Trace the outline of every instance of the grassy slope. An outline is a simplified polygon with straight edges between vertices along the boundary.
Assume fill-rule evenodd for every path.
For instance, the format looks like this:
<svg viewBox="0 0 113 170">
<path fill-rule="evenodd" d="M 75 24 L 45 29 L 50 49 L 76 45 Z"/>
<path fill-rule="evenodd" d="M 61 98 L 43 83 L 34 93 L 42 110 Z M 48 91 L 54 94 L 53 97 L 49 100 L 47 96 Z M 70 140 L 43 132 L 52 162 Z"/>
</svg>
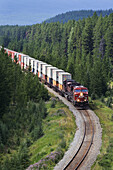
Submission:
<svg viewBox="0 0 113 170">
<path fill-rule="evenodd" d="M 105 106 L 106 105 L 100 102 L 101 101 L 95 100 L 97 101 L 92 101 L 95 103 L 91 104 L 91 107 L 99 118 L 100 120 L 101 125 L 102 129 L 102 143 L 101 152 L 92 168 L 93 170 L 97 169 L 95 170 L 112 169 L 113 169 L 113 164 L 111 156 L 111 152 L 112 153 L 113 153 L 113 145 L 112 147 L 113 135 L 113 110 Z M 113 158 L 113 154 L 112 154 L 112 156 Z"/>
<path fill-rule="evenodd" d="M 71 112 L 69 110 L 62 102 L 57 99 L 57 101 L 55 105 L 55 108 L 51 108 L 51 101 L 50 101 L 45 105 L 47 105 L 48 113 L 49 113 L 45 120 L 43 121 L 44 135 L 43 137 L 42 137 L 33 144 L 30 148 L 30 155 L 32 155 L 31 158 L 31 164 L 33 164 L 37 162 L 41 159 L 42 159 L 48 155 L 52 152 L 54 152 L 59 147 L 62 140 L 66 142 L 66 147 L 62 149 L 65 152 L 69 146 L 69 145 L 73 138 L 75 133 L 76 128 L 75 123 L 75 119 Z M 56 113 L 58 109 L 62 109 L 65 111 L 66 115 L 62 116 L 52 116 L 52 114 Z M 55 166 L 54 162 L 52 165 L 49 165 L 47 166 L 51 168 Z"/>
</svg>

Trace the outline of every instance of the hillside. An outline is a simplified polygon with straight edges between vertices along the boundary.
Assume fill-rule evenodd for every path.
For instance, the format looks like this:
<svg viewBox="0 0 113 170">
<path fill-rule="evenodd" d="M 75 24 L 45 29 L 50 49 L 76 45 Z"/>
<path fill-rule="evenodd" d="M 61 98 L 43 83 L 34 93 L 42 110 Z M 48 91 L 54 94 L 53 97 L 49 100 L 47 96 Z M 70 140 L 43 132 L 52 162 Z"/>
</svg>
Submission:
<svg viewBox="0 0 113 170">
<path fill-rule="evenodd" d="M 79 19 L 88 18 L 89 16 L 92 17 L 95 11 L 99 17 L 101 13 L 103 17 L 112 13 L 113 13 L 113 10 L 111 9 L 108 10 L 95 10 L 97 11 L 93 10 L 83 10 L 75 11 L 71 11 L 57 15 L 56 16 L 46 20 L 45 22 L 48 23 L 55 22 L 59 22 L 57 21 L 62 22 L 64 23 L 69 21 L 67 20 L 74 20 L 78 21 Z"/>
<path fill-rule="evenodd" d="M 106 17 L 102 17 L 102 15 L 98 16 L 95 12 L 92 17 L 77 21 L 71 20 L 64 24 L 59 22 L 55 23 L 46 23 L 38 24 L 31 26 L 0 26 L 0 45 L 3 45 L 8 48 L 19 52 L 23 52 L 23 53 L 52 65 L 60 69 L 62 69 L 72 74 L 72 78 L 85 86 L 89 89 L 89 96 L 94 94 L 100 97 L 103 95 L 109 96 L 107 91 L 109 91 L 108 85 L 110 80 L 112 79 L 112 73 L 113 67 L 110 62 L 113 61 L 113 13 Z"/>
</svg>

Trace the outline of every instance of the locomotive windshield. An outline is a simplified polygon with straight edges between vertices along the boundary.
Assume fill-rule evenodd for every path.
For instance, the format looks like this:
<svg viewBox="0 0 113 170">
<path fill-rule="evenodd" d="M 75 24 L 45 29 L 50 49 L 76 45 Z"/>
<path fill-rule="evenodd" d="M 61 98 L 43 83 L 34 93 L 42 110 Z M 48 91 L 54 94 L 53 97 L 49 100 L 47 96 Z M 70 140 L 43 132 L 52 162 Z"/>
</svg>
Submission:
<svg viewBox="0 0 113 170">
<path fill-rule="evenodd" d="M 84 92 L 88 92 L 88 90 L 87 89 L 83 89 L 80 91 Z"/>
<path fill-rule="evenodd" d="M 81 92 L 81 90 L 77 89 L 76 88 L 75 92 Z"/>
<path fill-rule="evenodd" d="M 81 89 L 83 90 L 77 89 L 76 88 L 75 92 L 88 92 L 88 90 L 86 89 Z"/>
</svg>

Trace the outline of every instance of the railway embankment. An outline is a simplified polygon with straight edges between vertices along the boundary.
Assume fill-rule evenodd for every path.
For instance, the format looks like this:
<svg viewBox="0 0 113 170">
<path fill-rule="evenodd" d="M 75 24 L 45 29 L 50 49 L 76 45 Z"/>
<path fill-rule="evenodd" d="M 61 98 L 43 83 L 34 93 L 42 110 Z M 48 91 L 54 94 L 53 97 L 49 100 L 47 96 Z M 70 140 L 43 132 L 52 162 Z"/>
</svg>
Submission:
<svg viewBox="0 0 113 170">
<path fill-rule="evenodd" d="M 62 159 L 63 156 L 72 141 L 76 130 L 75 119 L 72 113 L 68 108 L 63 102 L 53 95 L 51 93 L 51 98 L 46 102 L 47 114 L 46 118 L 44 119 L 42 124 L 43 128 L 43 132 L 44 132 L 43 136 L 33 143 L 29 148 L 30 161 L 30 165 L 27 169 L 31 170 L 32 169 L 42 169 L 46 168 L 49 169 L 53 169 L 57 162 Z"/>
<path fill-rule="evenodd" d="M 84 125 L 83 120 L 79 111 L 68 101 L 63 97 L 58 94 L 51 89 L 47 87 L 49 91 L 55 94 L 55 96 L 59 97 L 64 103 L 65 104 L 69 107 L 70 111 L 72 111 L 74 115 L 76 118 L 76 122 L 77 128 L 73 141 L 70 146 L 68 150 L 65 154 L 62 160 L 55 166 L 54 170 L 64 169 L 65 167 L 72 158 L 79 148 L 81 144 L 83 138 L 84 132 Z M 84 163 L 81 167 L 81 169 L 90 169 L 92 165 L 93 165 L 97 158 L 97 157 L 100 153 L 101 146 L 102 142 L 102 131 L 101 126 L 99 120 L 99 119 L 96 115 L 91 109 L 87 109 L 87 110 L 89 113 L 90 117 L 94 124 L 94 137 L 92 145 L 90 150 L 86 158 Z"/>
<path fill-rule="evenodd" d="M 98 100 L 94 100 L 92 104 L 91 105 L 92 110 L 94 111 L 99 118 L 102 129 L 102 144 L 100 154 L 99 153 L 98 158 L 95 162 L 92 167 L 92 170 L 101 169 L 111 169 L 109 170 L 113 169 L 113 109 L 107 107 L 105 101 L 103 104 L 102 102 Z"/>
</svg>

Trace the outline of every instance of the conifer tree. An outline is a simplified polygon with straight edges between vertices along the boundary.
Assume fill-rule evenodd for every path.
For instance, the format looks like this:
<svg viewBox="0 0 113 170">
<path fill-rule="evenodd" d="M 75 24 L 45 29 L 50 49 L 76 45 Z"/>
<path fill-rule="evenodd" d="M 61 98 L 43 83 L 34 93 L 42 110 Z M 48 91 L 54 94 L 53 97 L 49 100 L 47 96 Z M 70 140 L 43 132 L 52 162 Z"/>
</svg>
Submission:
<svg viewBox="0 0 113 170">
<path fill-rule="evenodd" d="M 92 22 L 91 18 L 87 18 L 85 24 L 85 26 L 82 33 L 82 56 L 85 56 L 86 57 L 88 53 L 92 53 L 93 47 L 93 31 Z"/>
</svg>

